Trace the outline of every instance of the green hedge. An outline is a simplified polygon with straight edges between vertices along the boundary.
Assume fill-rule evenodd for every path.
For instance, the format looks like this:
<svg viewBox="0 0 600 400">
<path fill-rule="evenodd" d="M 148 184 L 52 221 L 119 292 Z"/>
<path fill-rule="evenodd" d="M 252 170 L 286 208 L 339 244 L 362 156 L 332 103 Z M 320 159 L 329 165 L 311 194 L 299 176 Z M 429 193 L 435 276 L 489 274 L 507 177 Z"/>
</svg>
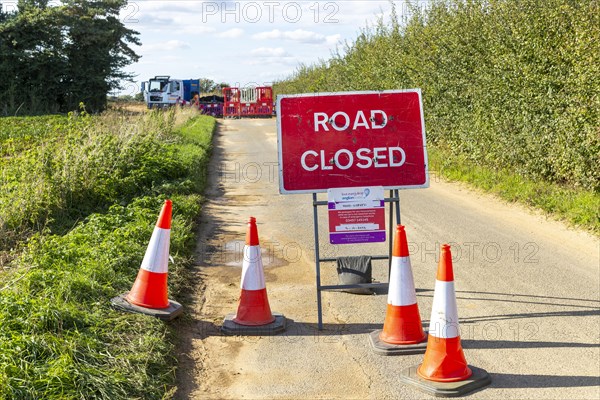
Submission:
<svg viewBox="0 0 600 400">
<path fill-rule="evenodd" d="M 347 46 L 329 61 L 302 67 L 290 78 L 274 85 L 277 93 L 297 93 L 322 91 L 375 90 L 419 87 L 423 90 L 428 142 L 472 163 L 496 169 L 509 169 L 515 173 L 533 179 L 600 192 L 600 7 L 598 1 L 553 0 L 457 0 L 432 2 L 425 10 L 414 9 L 411 17 L 406 21 L 392 12 L 390 23 L 379 22 L 377 26 L 362 31 L 355 42 Z"/>
</svg>

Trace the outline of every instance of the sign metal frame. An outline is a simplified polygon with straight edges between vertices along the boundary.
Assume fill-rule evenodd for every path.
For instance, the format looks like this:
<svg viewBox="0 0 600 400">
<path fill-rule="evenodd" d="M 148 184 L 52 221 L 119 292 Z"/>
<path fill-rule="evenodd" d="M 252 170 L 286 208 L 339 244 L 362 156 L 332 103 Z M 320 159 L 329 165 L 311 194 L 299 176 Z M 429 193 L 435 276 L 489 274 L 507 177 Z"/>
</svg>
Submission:
<svg viewBox="0 0 600 400">
<path fill-rule="evenodd" d="M 317 297 L 318 329 L 323 330 L 322 303 L 322 291 L 333 291 L 356 288 L 364 288 L 379 289 L 386 294 L 389 287 L 389 277 L 391 266 L 392 254 L 395 226 L 401 223 L 399 189 L 425 188 L 429 187 L 428 159 L 426 141 L 424 116 L 421 89 L 406 89 L 404 90 L 369 91 L 333 92 L 328 92 L 282 95 L 277 96 L 277 142 L 278 154 L 279 190 L 281 194 L 293 194 L 312 193 L 315 263 Z M 388 282 L 341 285 L 321 285 L 321 263 L 336 262 L 338 258 L 321 258 L 319 246 L 319 229 L 318 206 L 328 206 L 328 201 L 318 199 L 318 193 L 328 192 L 329 187 L 304 189 L 300 190 L 289 190 L 284 187 L 284 180 L 283 159 L 281 101 L 287 98 L 366 95 L 394 94 L 395 93 L 417 93 L 419 102 L 420 119 L 422 142 L 424 177 L 424 182 L 420 184 L 386 186 L 378 183 L 353 185 L 348 184 L 338 187 L 365 186 L 383 186 L 384 190 L 389 190 L 389 196 L 383 200 L 389 205 L 388 219 L 389 217 L 387 238 L 388 246 L 388 255 L 372 255 L 371 260 L 388 260 Z"/>
</svg>

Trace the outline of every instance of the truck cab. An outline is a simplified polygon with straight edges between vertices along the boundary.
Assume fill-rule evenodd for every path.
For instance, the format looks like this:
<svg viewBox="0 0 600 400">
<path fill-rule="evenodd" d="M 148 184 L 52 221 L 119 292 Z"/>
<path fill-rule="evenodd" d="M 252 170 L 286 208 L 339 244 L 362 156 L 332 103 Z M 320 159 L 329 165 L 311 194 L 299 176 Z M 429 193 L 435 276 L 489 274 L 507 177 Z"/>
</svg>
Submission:
<svg viewBox="0 0 600 400">
<path fill-rule="evenodd" d="M 143 82 L 142 88 L 148 109 L 157 108 L 164 108 L 172 106 L 176 104 L 185 104 L 186 101 L 184 93 L 184 84 L 183 80 L 171 79 L 170 76 L 156 76 L 147 82 Z"/>
</svg>

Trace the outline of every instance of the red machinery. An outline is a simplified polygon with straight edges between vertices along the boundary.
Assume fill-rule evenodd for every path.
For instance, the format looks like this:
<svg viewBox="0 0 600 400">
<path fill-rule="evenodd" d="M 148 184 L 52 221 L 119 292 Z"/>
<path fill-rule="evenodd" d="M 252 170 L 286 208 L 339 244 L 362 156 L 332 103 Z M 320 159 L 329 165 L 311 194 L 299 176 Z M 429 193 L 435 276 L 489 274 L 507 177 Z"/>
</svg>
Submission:
<svg viewBox="0 0 600 400">
<path fill-rule="evenodd" d="M 271 117 L 273 109 L 273 91 L 271 87 L 250 87 L 241 89 L 236 87 L 223 88 L 224 105 L 223 116 L 231 118 L 248 117 Z"/>
<path fill-rule="evenodd" d="M 227 87 L 222 89 L 223 96 L 224 100 L 223 109 L 223 118 L 238 118 L 240 115 L 240 92 L 239 88 Z"/>
<path fill-rule="evenodd" d="M 258 96 L 256 112 L 257 116 L 271 117 L 273 109 L 273 91 L 272 87 L 257 87 Z"/>
</svg>

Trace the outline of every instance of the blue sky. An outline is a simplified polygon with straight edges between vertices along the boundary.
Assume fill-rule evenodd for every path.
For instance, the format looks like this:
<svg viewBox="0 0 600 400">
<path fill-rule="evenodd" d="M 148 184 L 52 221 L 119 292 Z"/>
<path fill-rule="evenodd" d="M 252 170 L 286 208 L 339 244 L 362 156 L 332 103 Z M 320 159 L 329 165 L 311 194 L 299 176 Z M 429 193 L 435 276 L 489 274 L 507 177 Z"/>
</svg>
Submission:
<svg viewBox="0 0 600 400">
<path fill-rule="evenodd" d="M 142 56 L 140 61 L 125 69 L 136 74 L 136 85 L 127 85 L 121 93 L 134 94 L 138 89 L 137 84 L 156 75 L 167 75 L 182 79 L 206 77 L 219 82 L 225 81 L 233 85 L 267 84 L 290 75 L 300 63 L 310 64 L 321 59 L 328 59 L 332 51 L 345 42 L 354 40 L 360 29 L 375 21 L 382 13 L 387 16 L 391 7 L 389 1 L 176 1 L 146 1 L 134 0 L 122 11 L 121 18 L 126 26 L 139 32 L 142 46 L 133 48 Z M 400 14 L 406 6 L 404 2 L 395 2 Z"/>
</svg>

